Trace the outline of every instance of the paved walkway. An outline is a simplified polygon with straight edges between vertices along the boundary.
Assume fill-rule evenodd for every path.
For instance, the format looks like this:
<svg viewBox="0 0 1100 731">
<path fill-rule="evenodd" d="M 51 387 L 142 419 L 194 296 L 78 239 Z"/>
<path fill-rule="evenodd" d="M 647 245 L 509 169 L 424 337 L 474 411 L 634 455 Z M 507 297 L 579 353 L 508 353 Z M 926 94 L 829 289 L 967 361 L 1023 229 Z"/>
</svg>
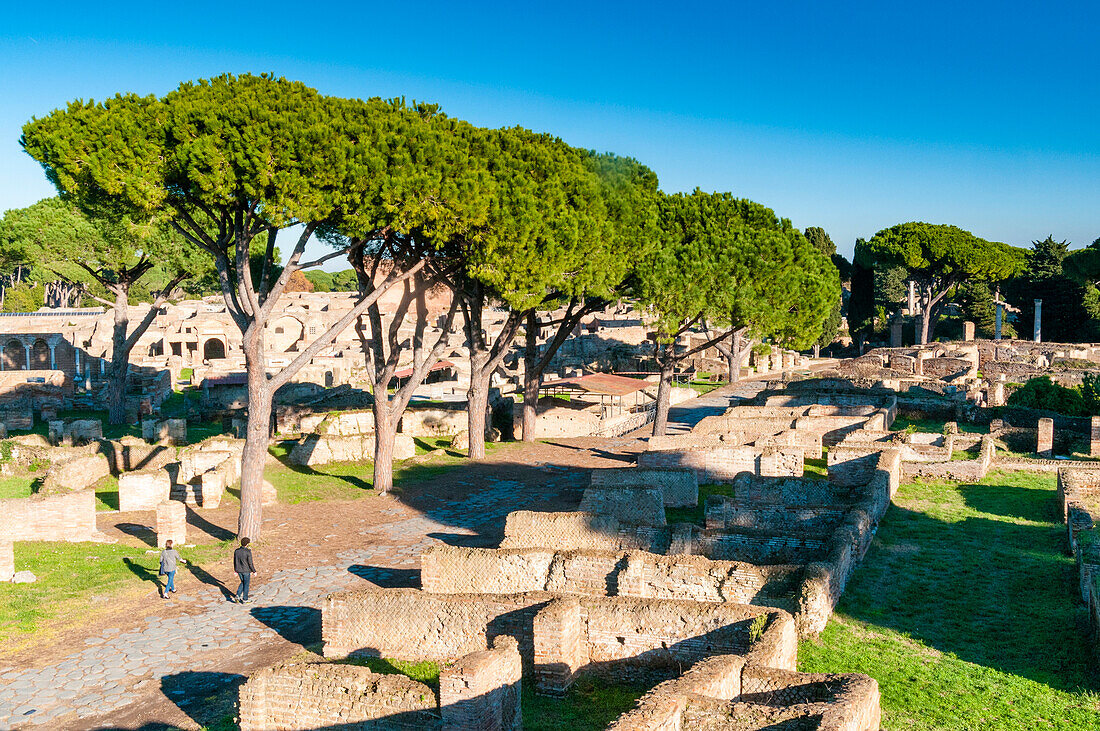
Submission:
<svg viewBox="0 0 1100 731">
<path fill-rule="evenodd" d="M 494 545 L 507 513 L 518 508 L 535 508 L 577 477 L 546 465 L 544 478 L 535 483 L 496 479 L 475 489 L 467 499 L 440 504 L 410 518 L 406 507 L 391 508 L 395 521 L 376 525 L 364 532 L 364 548 L 340 553 L 336 564 L 272 572 L 255 580 L 251 606 L 230 603 L 220 588 L 205 588 L 181 594 L 176 601 L 188 604 L 194 612 L 174 619 L 150 618 L 143 628 L 124 632 L 108 628 L 84 641 L 87 646 L 49 667 L 9 670 L 0 675 L 0 728 L 62 728 L 88 725 L 79 719 L 104 718 L 136 701 L 152 682 L 181 707 L 244 679 L 244 675 L 223 672 L 229 656 L 237 658 L 238 666 L 253 667 L 258 649 L 286 639 L 303 645 L 320 640 L 320 606 L 327 593 L 370 583 L 386 586 L 419 586 L 419 555 L 436 540 L 472 545 Z M 727 386 L 671 409 L 670 425 L 674 431 L 686 431 L 706 415 L 724 412 L 733 396 L 751 396 L 762 384 L 749 382 Z M 608 440 L 608 449 L 624 443 Z M 195 585 L 189 576 L 183 585 Z"/>
<path fill-rule="evenodd" d="M 363 534 L 366 548 L 340 553 L 336 564 L 273 572 L 255 580 L 249 606 L 229 602 L 218 587 L 183 593 L 173 601 L 187 603 L 197 612 L 167 621 L 152 617 L 142 629 L 123 632 L 109 628 L 84 641 L 88 645 L 53 666 L 23 670 L 10 670 L 0 675 L 0 728 L 62 728 L 81 725 L 80 718 L 105 717 L 135 701 L 135 694 L 155 681 L 169 698 L 183 705 L 194 681 L 207 681 L 206 696 L 228 683 L 240 682 L 244 676 L 217 672 L 226 665 L 226 651 L 235 651 L 244 661 L 262 645 L 285 638 L 304 645 L 320 640 L 319 609 L 325 594 L 370 583 L 386 586 L 419 586 L 419 555 L 441 537 L 449 542 L 484 543 L 481 534 L 497 535 L 507 513 L 521 506 L 537 507 L 556 481 L 550 472 L 540 486 L 499 479 L 460 503 L 447 503 L 416 516 L 374 526 Z M 390 510 L 395 516 L 409 513 L 401 507 Z"/>
</svg>

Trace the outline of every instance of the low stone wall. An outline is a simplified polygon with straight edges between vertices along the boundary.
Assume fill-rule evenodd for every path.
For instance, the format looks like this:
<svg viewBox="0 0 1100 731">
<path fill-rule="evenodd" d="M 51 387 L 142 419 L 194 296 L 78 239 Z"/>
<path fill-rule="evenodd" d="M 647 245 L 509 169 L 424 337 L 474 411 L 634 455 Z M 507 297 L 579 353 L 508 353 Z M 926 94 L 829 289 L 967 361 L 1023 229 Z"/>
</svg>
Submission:
<svg viewBox="0 0 1100 731">
<path fill-rule="evenodd" d="M 540 691 L 562 692 L 582 673 L 625 679 L 645 668 L 666 668 L 695 662 L 715 652 L 733 652 L 750 655 L 771 666 L 794 669 L 797 651 L 797 635 L 791 615 L 777 609 L 740 604 L 613 597 L 563 596 L 540 592 L 506 595 L 479 594 L 439 595 L 412 589 L 374 589 L 327 596 L 321 612 L 325 657 L 359 654 L 407 657 L 446 662 L 480 650 L 506 636 L 516 639 L 524 668 L 534 672 Z"/>
<path fill-rule="evenodd" d="M 350 728 L 355 723 L 371 729 L 370 721 L 385 721 L 395 727 L 439 729 L 441 725 L 434 691 L 426 685 L 397 674 L 377 674 L 364 667 L 330 663 L 285 663 L 254 673 L 240 689 L 240 731 L 293 731 L 324 728 Z"/>
<path fill-rule="evenodd" d="M 995 459 L 995 449 L 992 437 L 985 435 L 982 439 L 979 457 L 973 460 L 950 460 L 934 462 L 917 462 L 905 461 L 902 466 L 902 475 L 907 481 L 918 478 L 951 480 L 961 482 L 975 482 L 984 479 Z"/>
<path fill-rule="evenodd" d="M 95 494 L 91 491 L 82 491 L 56 496 L 33 496 L 26 498 L 0 499 L 0 540 L 19 541 L 65 541 L 72 542 L 105 540 L 105 536 L 96 530 Z"/>
<path fill-rule="evenodd" d="M 544 549 L 494 549 L 433 546 L 421 555 L 421 581 L 426 592 L 446 594 L 477 593 L 504 593 L 545 591 L 593 596 L 614 596 L 718 602 L 759 603 L 783 608 L 794 607 L 803 571 L 802 566 L 782 565 L 761 566 L 739 561 L 713 561 L 701 556 L 680 555 L 666 556 L 640 551 L 556 551 Z"/>
<path fill-rule="evenodd" d="M 521 731 L 523 727 L 521 698 L 522 664 L 516 640 L 511 637 L 498 637 L 491 648 L 466 655 L 440 672 L 439 701 L 442 724 L 445 729 L 468 729 L 472 731 Z"/>
<path fill-rule="evenodd" d="M 705 512 L 705 523 L 708 530 L 744 529 L 749 528 L 769 532 L 783 531 L 791 535 L 818 535 L 827 534 L 836 527 L 846 512 L 848 506 L 823 504 L 813 505 L 765 504 L 719 495 L 709 495 L 706 501 Z"/>
<path fill-rule="evenodd" d="M 172 481 L 167 471 L 163 470 L 150 470 L 122 473 L 118 478 L 119 512 L 150 510 L 156 510 L 158 505 L 168 500 L 171 495 Z"/>
<path fill-rule="evenodd" d="M 399 429 L 400 433 L 413 437 L 443 437 L 454 436 L 468 428 L 468 414 L 465 408 L 446 409 L 442 408 L 426 408 L 413 405 L 402 415 Z"/>
<path fill-rule="evenodd" d="M 579 508 L 581 512 L 614 517 L 621 523 L 646 526 L 664 526 L 666 522 L 663 494 L 659 487 L 589 487 L 584 490 Z"/>
<path fill-rule="evenodd" d="M 187 436 L 187 423 L 185 419 L 173 419 L 159 420 L 149 419 L 142 422 L 142 439 L 148 442 L 179 446 L 186 445 L 188 441 Z"/>
<path fill-rule="evenodd" d="M 49 421 L 47 438 L 51 445 L 58 446 L 78 446 L 94 442 L 103 439 L 102 422 L 97 419 L 83 419 L 70 421 L 57 420 Z"/>
<path fill-rule="evenodd" d="M 730 655 L 718 655 L 697 663 L 680 676 L 660 684 L 644 696 L 633 709 L 622 715 L 609 727 L 609 731 L 673 731 L 708 728 L 744 731 L 787 728 L 823 731 L 878 731 L 881 715 L 877 681 L 862 674 L 812 674 L 765 666 L 746 658 Z"/>
<path fill-rule="evenodd" d="M 554 512 L 515 511 L 508 514 L 500 548 L 547 548 L 557 550 L 571 550 L 588 549 L 608 551 L 641 550 L 656 553 L 666 553 L 669 545 L 669 530 L 662 528 L 624 524 L 612 516 L 580 512 Z"/>
<path fill-rule="evenodd" d="M 750 441 L 763 436 L 773 435 L 794 428 L 796 418 L 800 415 L 793 410 L 790 414 L 785 416 L 761 416 L 757 417 L 728 412 L 724 415 L 718 416 L 708 416 L 699 421 L 691 430 L 692 435 L 700 436 L 728 434 L 742 434 Z M 740 412 L 740 407 L 731 411 Z"/>
<path fill-rule="evenodd" d="M 375 436 L 371 434 L 358 436 L 339 436 L 311 434 L 301 439 L 293 448 L 289 456 L 289 461 L 295 465 L 309 466 L 320 465 L 335 462 L 374 460 Z M 415 445 L 411 436 L 404 434 L 396 434 L 392 458 L 402 460 L 415 456 Z"/>
<path fill-rule="evenodd" d="M 769 476 L 802 476 L 804 468 L 804 459 L 802 451 L 794 448 L 720 447 L 711 448 L 646 451 L 638 455 L 637 463 L 639 468 L 662 469 L 692 469 L 695 473 L 699 484 L 719 483 L 732 481 L 739 475 L 744 473 Z"/>
<path fill-rule="evenodd" d="M 665 507 L 677 507 L 694 506 L 698 504 L 698 481 L 694 471 L 685 469 L 667 470 L 637 468 L 639 467 L 619 469 L 593 469 L 590 474 L 590 485 L 602 487 L 656 487 L 660 489 Z"/>
<path fill-rule="evenodd" d="M 66 492 L 85 490 L 110 474 L 110 461 L 101 454 L 94 453 L 74 457 L 53 463 L 47 472 L 40 491 L 44 494 L 60 494 Z"/>
</svg>

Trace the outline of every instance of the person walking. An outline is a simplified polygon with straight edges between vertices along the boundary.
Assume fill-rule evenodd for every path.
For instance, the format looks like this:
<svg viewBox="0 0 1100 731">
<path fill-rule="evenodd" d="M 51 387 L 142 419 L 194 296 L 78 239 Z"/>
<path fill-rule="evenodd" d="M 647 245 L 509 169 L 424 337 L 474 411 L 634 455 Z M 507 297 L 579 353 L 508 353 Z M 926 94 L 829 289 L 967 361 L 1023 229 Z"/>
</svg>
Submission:
<svg viewBox="0 0 1100 731">
<path fill-rule="evenodd" d="M 174 549 L 172 540 L 167 540 L 165 546 L 160 555 L 159 575 L 166 576 L 166 580 L 162 595 L 162 599 L 170 599 L 170 594 L 176 592 L 174 585 L 174 578 L 177 568 L 177 563 L 187 563 L 180 556 L 178 552 Z"/>
<path fill-rule="evenodd" d="M 251 576 L 257 573 L 254 567 L 251 548 L 247 548 L 251 540 L 247 536 L 240 539 L 240 547 L 234 551 L 234 569 L 240 579 L 240 584 L 236 593 L 236 602 L 241 603 L 247 603 Z"/>
</svg>

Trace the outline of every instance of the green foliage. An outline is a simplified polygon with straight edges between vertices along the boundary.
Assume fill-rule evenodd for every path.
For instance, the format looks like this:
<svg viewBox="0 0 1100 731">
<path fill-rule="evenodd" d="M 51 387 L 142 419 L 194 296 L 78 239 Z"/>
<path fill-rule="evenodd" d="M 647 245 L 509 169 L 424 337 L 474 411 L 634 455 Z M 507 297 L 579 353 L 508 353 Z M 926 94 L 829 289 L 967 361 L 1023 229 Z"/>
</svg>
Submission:
<svg viewBox="0 0 1100 731">
<path fill-rule="evenodd" d="M 331 292 L 333 289 L 333 275 L 323 270 L 317 269 L 306 272 L 304 276 L 313 286 L 315 292 Z"/>
<path fill-rule="evenodd" d="M 996 308 L 994 293 L 989 283 L 976 281 L 965 283 L 959 286 L 955 299 L 962 312 L 964 320 L 974 321 L 976 328 L 976 333 L 992 339 L 995 331 Z M 1009 339 L 1016 337 L 1016 330 L 1006 317 L 1002 322 L 1002 337 Z"/>
<path fill-rule="evenodd" d="M 840 293 L 837 272 L 825 255 L 815 249 L 786 219 L 779 219 L 770 209 L 748 200 L 734 198 L 729 194 L 708 194 L 697 192 L 663 197 L 660 208 L 662 234 L 659 246 L 653 248 L 636 269 L 637 294 L 641 304 L 654 308 L 658 341 L 665 344 L 693 320 L 703 320 L 715 328 L 746 327 L 755 338 L 770 337 L 793 347 L 805 347 L 821 337 L 823 322 Z"/>
<path fill-rule="evenodd" d="M 4 289 L 4 297 L 2 311 L 7 312 L 32 312 L 36 311 L 44 306 L 44 288 L 36 282 L 29 282 L 25 281 Z"/>
<path fill-rule="evenodd" d="M 855 263 L 852 267 L 851 280 L 851 294 L 848 304 L 848 320 L 849 330 L 853 337 L 863 336 L 867 337 L 871 331 L 875 314 L 875 303 L 874 270 Z M 863 242 L 860 238 L 856 243 L 857 251 Z"/>
<path fill-rule="evenodd" d="M 1089 308 L 1088 290 L 1091 286 L 1087 281 L 1068 275 L 1066 269 L 1071 259 L 1066 241 L 1057 242 L 1050 236 L 1041 241 L 1034 241 L 1027 258 L 1027 269 L 1006 286 L 1006 299 L 1019 309 L 1017 321 L 1026 334 L 1030 336 L 1034 320 L 1034 299 L 1042 299 L 1042 340 L 1056 342 L 1090 342 L 1100 337 L 1100 321 Z"/>
<path fill-rule="evenodd" d="M 1085 384 L 1081 387 L 1067 387 L 1056 384 L 1047 376 L 1032 378 L 1010 395 L 1007 402 L 1009 406 L 1021 407 L 1052 411 L 1069 416 L 1085 416 L 1100 415 L 1100 399 L 1098 395 L 1096 378 L 1090 374 L 1085 376 Z"/>
<path fill-rule="evenodd" d="M 856 259 L 863 266 L 870 268 L 905 267 L 909 277 L 917 281 L 944 280 L 959 282 L 972 279 L 995 281 L 1006 279 L 1022 269 L 1025 262 L 1025 255 L 1023 250 L 1000 243 L 987 241 L 955 226 L 920 223 L 905 223 L 880 231 L 856 252 Z"/>
<path fill-rule="evenodd" d="M 768 623 L 768 614 L 760 614 L 751 622 L 749 629 L 749 642 L 754 643 L 762 637 Z"/>
</svg>

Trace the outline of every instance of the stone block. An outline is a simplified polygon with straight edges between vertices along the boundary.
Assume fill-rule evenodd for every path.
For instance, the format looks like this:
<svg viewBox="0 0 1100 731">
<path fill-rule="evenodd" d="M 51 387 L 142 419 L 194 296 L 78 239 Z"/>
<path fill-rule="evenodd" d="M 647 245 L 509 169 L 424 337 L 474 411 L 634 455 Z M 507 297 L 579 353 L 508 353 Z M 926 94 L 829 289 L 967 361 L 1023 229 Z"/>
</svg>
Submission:
<svg viewBox="0 0 1100 731">
<path fill-rule="evenodd" d="M 159 504 L 169 499 L 171 490 L 171 480 L 166 470 L 149 470 L 123 473 L 119 477 L 119 508 L 121 512 L 144 510 L 155 510 Z"/>
<path fill-rule="evenodd" d="M 1091 418 L 1090 431 L 1090 456 L 1095 457 L 1100 457 L 1100 417 L 1096 416 Z"/>
<path fill-rule="evenodd" d="M 971 321 L 964 321 L 963 326 L 963 341 L 973 341 L 975 338 L 975 323 Z"/>
<path fill-rule="evenodd" d="M 57 494 L 85 490 L 110 473 L 110 464 L 108 459 L 100 454 L 91 454 L 77 457 L 52 465 L 45 476 L 40 492 L 45 495 Z"/>
<path fill-rule="evenodd" d="M 1049 418 L 1041 418 L 1038 423 L 1036 451 L 1040 457 L 1049 458 L 1053 457 L 1053 447 L 1054 425 L 1053 419 Z"/>
<path fill-rule="evenodd" d="M 503 636 L 495 639 L 492 649 L 473 653 L 462 657 L 453 665 L 444 669 L 440 675 L 440 711 L 444 728 L 462 729 L 472 731 L 519 731 L 523 728 L 521 705 L 521 679 L 522 665 L 517 641 L 513 637 Z"/>
<path fill-rule="evenodd" d="M 663 493 L 659 487 L 602 487 L 595 486 L 585 489 L 579 509 L 581 512 L 612 516 L 622 523 L 638 525 L 661 526 L 666 524 Z"/>
<path fill-rule="evenodd" d="M 156 531 L 158 547 L 163 548 L 168 540 L 172 540 L 175 546 L 180 546 L 186 544 L 186 531 L 187 527 L 186 514 L 186 506 L 181 502 L 168 500 L 158 505 L 156 509 L 157 519 Z"/>
</svg>

